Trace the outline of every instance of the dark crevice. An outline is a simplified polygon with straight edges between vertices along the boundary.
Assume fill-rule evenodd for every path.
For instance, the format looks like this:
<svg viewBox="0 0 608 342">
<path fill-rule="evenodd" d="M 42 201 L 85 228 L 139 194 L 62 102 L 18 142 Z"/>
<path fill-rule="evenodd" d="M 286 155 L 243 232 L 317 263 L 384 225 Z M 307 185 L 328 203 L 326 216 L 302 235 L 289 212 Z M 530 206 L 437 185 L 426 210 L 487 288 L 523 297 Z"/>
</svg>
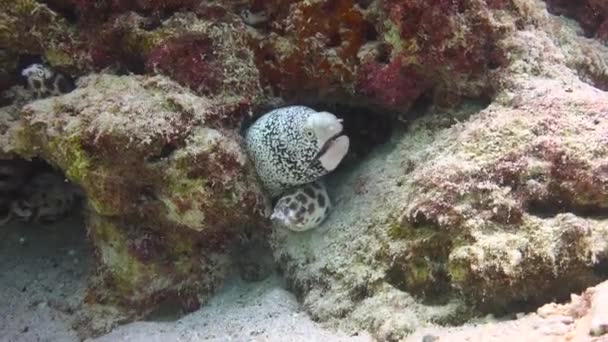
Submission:
<svg viewBox="0 0 608 342">
<path fill-rule="evenodd" d="M 50 9 L 64 18 L 68 23 L 73 24 L 77 23 L 78 19 L 78 16 L 75 8 L 70 1 L 58 0 L 37 0 L 39 2 L 46 5 Z"/>
<path fill-rule="evenodd" d="M 370 6 L 373 1 L 374 0 L 356 0 L 355 3 L 362 9 L 366 9 Z"/>
<path fill-rule="evenodd" d="M 554 285 L 546 287 L 542 295 L 514 300 L 509 301 L 498 305 L 478 302 L 474 304 L 481 312 L 494 314 L 496 317 L 511 318 L 517 313 L 531 313 L 536 311 L 540 307 L 548 303 L 564 304 L 570 302 L 572 293 L 580 293 L 589 287 L 601 282 L 601 278 L 591 278 L 584 276 L 580 276 L 575 273 L 563 276 L 558 279 L 552 280 Z M 536 286 L 542 286 L 542 281 L 537 281 Z"/>
<path fill-rule="evenodd" d="M 593 272 L 599 277 L 603 279 L 608 279 L 608 252 L 605 252 L 597 257 L 599 261 L 593 266 Z"/>
<path fill-rule="evenodd" d="M 165 144 L 162 148 L 160 152 L 158 154 L 148 157 L 147 160 L 148 163 L 156 163 L 161 161 L 169 157 L 173 152 L 177 150 L 178 147 L 174 144 Z"/>
<path fill-rule="evenodd" d="M 425 92 L 416 99 L 410 109 L 406 116 L 409 120 L 413 120 L 422 117 L 429 112 L 433 104 L 433 90 Z"/>
<path fill-rule="evenodd" d="M 560 214 L 570 213 L 576 216 L 585 218 L 596 219 L 604 219 L 608 218 L 608 208 L 603 208 L 595 206 L 580 206 L 564 203 L 560 203 L 557 201 L 532 201 L 526 205 L 526 211 L 531 215 L 545 219 L 553 218 Z"/>
<path fill-rule="evenodd" d="M 429 265 L 418 265 L 414 262 L 405 262 L 401 261 L 396 263 L 390 267 L 386 274 L 386 281 L 392 286 L 401 291 L 409 293 L 419 297 L 426 305 L 441 305 L 446 304 L 449 300 L 453 298 L 453 293 L 450 288 L 450 281 L 447 273 L 440 265 L 446 261 L 437 262 L 435 267 L 428 269 Z M 415 277 L 419 271 L 411 267 L 419 267 L 429 273 L 429 279 L 416 279 Z"/>
<path fill-rule="evenodd" d="M 434 230 L 437 226 L 437 223 L 434 221 L 429 219 L 425 213 L 421 211 L 417 211 L 416 213 L 409 221 L 412 227 L 412 228 L 416 229 L 424 227 L 432 227 Z"/>
<path fill-rule="evenodd" d="M 350 143 L 349 151 L 345 159 L 340 165 L 343 167 L 347 167 L 352 163 L 360 160 L 365 157 L 376 147 L 389 141 L 393 133 L 395 125 L 395 119 L 384 113 L 377 112 L 368 107 L 340 104 L 316 103 L 309 106 L 318 111 L 327 111 L 335 115 L 343 120 L 344 129 L 343 133 L 349 137 Z"/>
<path fill-rule="evenodd" d="M 180 319 L 185 313 L 183 308 L 182 303 L 179 298 L 175 295 L 170 295 L 165 298 L 161 300 L 153 311 L 143 318 L 144 321 L 157 322 L 174 322 Z"/>
<path fill-rule="evenodd" d="M 382 64 L 389 64 L 391 59 L 391 51 L 392 47 L 389 44 L 381 43 L 378 46 L 378 53 L 375 59 L 377 63 Z"/>
<path fill-rule="evenodd" d="M 364 36 L 365 41 L 369 42 L 372 41 L 377 41 L 378 39 L 378 33 L 374 25 L 368 22 L 364 22 L 363 24 Z"/>
<path fill-rule="evenodd" d="M 331 48 L 337 47 L 341 45 L 342 44 L 342 40 L 341 36 L 337 33 L 335 34 L 330 36 L 327 42 L 326 47 Z"/>
<path fill-rule="evenodd" d="M 10 207 L 12 220 L 16 220 L 46 224 L 61 220 L 79 211 L 84 203 L 84 192 L 77 186 L 67 181 L 62 172 L 38 157 L 31 160 L 16 159 L 0 159 L 0 202 L 3 208 Z"/>
<path fill-rule="evenodd" d="M 119 66 L 118 70 L 116 72 L 117 75 L 128 75 L 132 74 L 139 75 L 145 75 L 145 62 L 142 56 L 125 56 L 121 59 L 122 63 Z"/>
<path fill-rule="evenodd" d="M 162 26 L 163 20 L 160 15 L 154 15 L 152 16 L 147 18 L 141 23 L 140 28 L 146 31 L 152 31 Z"/>
</svg>

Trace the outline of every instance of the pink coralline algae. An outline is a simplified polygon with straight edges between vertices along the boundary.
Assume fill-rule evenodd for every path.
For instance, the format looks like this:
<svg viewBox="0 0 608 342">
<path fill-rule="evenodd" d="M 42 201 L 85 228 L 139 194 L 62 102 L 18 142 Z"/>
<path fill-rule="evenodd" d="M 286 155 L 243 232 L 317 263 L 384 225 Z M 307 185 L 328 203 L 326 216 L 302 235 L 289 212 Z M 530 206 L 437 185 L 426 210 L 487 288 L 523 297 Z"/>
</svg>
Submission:
<svg viewBox="0 0 608 342">
<path fill-rule="evenodd" d="M 424 78 L 420 73 L 409 67 L 404 67 L 399 60 L 393 60 L 390 64 L 384 65 L 377 63 L 371 63 L 367 64 L 362 67 L 361 78 L 358 83 L 360 91 L 364 94 L 387 106 L 394 108 L 401 106 L 407 106 L 411 104 L 431 86 L 430 81 Z"/>
<path fill-rule="evenodd" d="M 204 35 L 198 34 L 187 35 L 169 39 L 153 49 L 148 58 L 146 65 L 147 70 L 153 72 L 167 75 L 181 84 L 189 87 L 198 93 L 203 94 L 207 94 L 216 93 L 223 77 L 220 66 L 221 64 L 213 53 L 213 48 L 212 41 Z"/>
</svg>

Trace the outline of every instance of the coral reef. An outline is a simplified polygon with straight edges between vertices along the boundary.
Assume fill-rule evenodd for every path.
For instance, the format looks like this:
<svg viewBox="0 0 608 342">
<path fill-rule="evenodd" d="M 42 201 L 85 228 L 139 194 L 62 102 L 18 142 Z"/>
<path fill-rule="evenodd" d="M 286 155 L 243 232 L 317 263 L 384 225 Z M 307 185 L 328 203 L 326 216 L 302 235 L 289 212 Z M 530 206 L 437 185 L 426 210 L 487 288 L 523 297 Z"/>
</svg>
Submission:
<svg viewBox="0 0 608 342">
<path fill-rule="evenodd" d="M 553 299 L 566 299 L 571 292 L 578 292 L 605 279 L 608 262 L 608 243 L 606 232 L 605 140 L 608 97 L 584 76 L 581 70 L 594 70 L 595 76 L 606 73 L 593 57 L 607 55 L 602 43 L 584 41 L 574 29 L 546 13 L 542 6 L 534 2 L 518 2 L 517 10 L 493 25 L 501 26 L 504 37 L 494 43 L 502 49 L 511 51 L 500 70 L 490 79 L 495 91 L 492 101 L 465 101 L 461 107 L 448 109 L 435 106 L 403 133 L 394 135 L 388 147 L 377 150 L 356 167 L 336 175 L 333 181 L 334 197 L 339 199 L 329 220 L 316 231 L 301 236 L 274 229 L 271 239 L 275 254 L 291 285 L 313 317 L 351 329 L 369 329 L 381 340 L 398 340 L 430 321 L 439 324 L 458 324 L 475 314 L 529 311 Z M 516 15 L 525 16 L 526 28 L 521 28 Z"/>
<path fill-rule="evenodd" d="M 367 101 L 405 113 L 423 93 L 429 92 L 438 100 L 452 104 L 462 97 L 488 96 L 492 94 L 491 75 L 504 61 L 504 53 L 495 43 L 504 33 L 500 25 L 493 25 L 493 14 L 484 1 L 457 2 L 441 1 L 378 1 L 366 2 L 342 0 L 334 1 L 295 2 L 288 6 L 282 2 L 267 4 L 264 9 L 273 18 L 272 22 L 262 27 L 254 38 L 257 64 L 265 81 L 286 98 L 299 98 L 303 96 L 340 97 L 365 96 Z"/>
<path fill-rule="evenodd" d="M 96 267 L 91 277 L 82 320 L 78 323 L 84 335 L 108 329 L 117 321 L 140 318 L 166 299 L 178 301 L 185 310 L 194 310 L 213 294 L 234 261 L 248 279 L 260 279 L 269 272 L 266 261 L 259 265 L 234 253 L 255 254 L 268 244 L 287 281 L 312 317 L 354 330 L 369 329 L 379 340 L 398 340 L 425 323 L 458 324 L 477 314 L 525 311 L 596 284 L 608 276 L 606 143 L 608 90 L 607 8 L 602 1 L 516 0 L 406 0 L 220 1 L 20 0 L 0 3 L 0 159 L 5 160 L 40 158 L 63 174 L 87 195 L 87 233 L 96 253 Z M 275 228 L 265 241 L 269 204 L 242 144 L 241 131 L 255 115 L 275 106 L 294 103 L 336 109 L 353 141 L 352 152 L 327 183 L 334 210 L 319 229 L 301 234 Z M 77 89 L 67 94 L 37 101 L 18 84 L 20 70 L 36 58 L 58 71 L 77 79 Z M 242 246 L 243 235 L 252 235 L 259 246 Z"/>
<path fill-rule="evenodd" d="M 68 22 L 65 18 L 53 11 L 47 6 L 39 2 L 31 0 L 20 0 L 15 2 L 9 1 L 0 1 L 0 48 L 4 49 L 13 55 L 44 55 L 51 65 L 73 72 L 79 69 L 84 69 L 86 65 L 86 57 L 81 50 L 83 42 L 74 28 Z"/>
<path fill-rule="evenodd" d="M 426 320 L 454 324 L 466 318 L 471 306 L 480 312 L 504 313 L 528 310 L 555 298 L 565 299 L 571 291 L 579 291 L 604 279 L 608 262 L 608 243 L 604 216 L 606 196 L 604 162 L 606 155 L 603 141 L 607 126 L 602 113 L 608 109 L 608 99 L 602 92 L 580 83 L 577 89 L 563 89 L 561 82 L 540 80 L 529 85 L 527 97 L 518 99 L 517 108 L 495 104 L 470 117 L 465 125 L 455 125 L 442 131 L 437 123 L 444 114 L 421 120 L 406 134 L 397 138 L 389 151 L 374 154 L 365 164 L 335 179 L 334 196 L 341 198 L 329 220 L 315 232 L 302 236 L 275 230 L 272 237 L 275 254 L 296 292 L 300 294 L 307 309 L 318 319 L 338 321 L 351 329 L 366 328 L 377 332 L 378 339 L 399 339 Z M 360 191 L 362 178 L 365 191 Z M 458 302 L 462 293 L 465 302 Z"/>
<path fill-rule="evenodd" d="M 504 35 L 503 27 L 493 24 L 495 14 L 491 11 L 509 7 L 501 2 L 494 2 L 488 7 L 480 0 L 470 2 L 374 1 L 367 3 L 349 0 L 301 2 L 282 2 L 276 1 L 226 4 L 200 3 L 195 1 L 139 2 L 105 1 L 97 2 L 73 1 L 73 7 L 22 0 L 19 6 L 7 8 L 4 15 L 10 24 L 0 36 L 0 47 L 8 47 L 16 54 L 42 55 L 51 66 L 76 74 L 109 68 L 137 73 L 151 72 L 167 75 L 198 93 L 206 95 L 229 91 L 241 95 L 241 102 L 250 103 L 262 95 L 260 83 L 287 100 L 329 98 L 346 104 L 354 96 L 363 96 L 362 102 L 377 104 L 404 114 L 424 93 L 447 104 L 456 104 L 461 97 L 490 96 L 493 92 L 491 77 L 504 61 L 504 51 L 494 43 Z M 34 30 L 30 31 L 20 25 L 29 12 L 36 13 Z M 253 22 L 242 16 L 244 10 L 267 19 Z M 36 25 L 52 27 L 43 39 Z M 70 22 L 60 15 L 68 11 Z"/>
<path fill-rule="evenodd" d="M 254 226 L 264 217 L 267 204 L 252 167 L 246 157 L 238 134 L 208 127 L 208 118 L 217 115 L 211 101 L 196 96 L 165 77 L 93 75 L 80 80 L 79 88 L 70 94 L 30 103 L 21 110 L 18 124 L 13 124 L 7 132 L 14 144 L 2 147 L 6 151 L 26 158 L 39 157 L 63 171 L 68 179 L 81 187 L 86 194 L 89 203 L 88 232 L 98 257 L 98 269 L 91 281 L 87 303 L 120 306 L 133 318 L 146 314 L 160 299 L 175 296 L 190 310 L 195 308 L 221 283 L 226 269 L 229 247 L 245 227 Z"/>
</svg>

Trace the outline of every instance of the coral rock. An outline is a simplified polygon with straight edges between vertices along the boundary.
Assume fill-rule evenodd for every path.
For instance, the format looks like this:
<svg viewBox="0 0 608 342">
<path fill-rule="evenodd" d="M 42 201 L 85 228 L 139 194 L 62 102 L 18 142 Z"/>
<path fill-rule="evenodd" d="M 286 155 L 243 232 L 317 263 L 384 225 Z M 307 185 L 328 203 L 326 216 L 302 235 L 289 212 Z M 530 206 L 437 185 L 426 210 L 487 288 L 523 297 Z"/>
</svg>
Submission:
<svg viewBox="0 0 608 342">
<path fill-rule="evenodd" d="M 460 324 L 474 315 L 500 314 L 530 310 L 555 299 L 564 300 L 570 295 L 605 280 L 608 261 L 608 244 L 605 215 L 608 191 L 605 162 L 608 157 L 606 147 L 608 97 L 578 70 L 593 70 L 597 76 L 606 72 L 599 61 L 607 55 L 603 44 L 580 39 L 574 31 L 535 3 L 521 4 L 517 11 L 496 2 L 491 6 L 451 6 L 460 2 L 425 2 L 425 9 L 434 6 L 443 10 L 424 12 L 429 18 L 418 27 L 407 26 L 421 4 L 414 1 L 393 1 L 393 17 L 400 18 L 399 37 L 428 29 L 430 43 L 423 50 L 443 74 L 443 66 L 453 71 L 450 76 L 481 80 L 495 92 L 491 101 L 468 101 L 454 110 L 434 106 L 404 132 L 393 137 L 390 147 L 376 150 L 354 170 L 345 170 L 333 177 L 333 196 L 340 199 L 328 220 L 315 231 L 301 237 L 273 229 L 271 238 L 274 254 L 294 290 L 301 296 L 305 307 L 315 318 L 350 329 L 369 329 L 381 340 L 397 340 L 430 321 L 439 324 Z M 459 58 L 448 58 L 445 65 L 440 64 L 433 47 L 449 40 L 486 39 L 497 34 L 495 44 L 512 52 L 496 71 L 458 63 Z M 446 28 L 458 23 L 452 15 L 459 12 L 459 20 L 488 19 L 492 29 L 477 31 L 478 36 L 441 29 L 433 15 L 443 16 Z M 519 19 L 533 23 L 526 29 L 517 29 Z M 365 179 L 365 191 L 359 191 L 361 179 Z M 469 41 L 473 52 L 481 46 Z M 404 96 L 410 89 L 393 93 Z M 376 89 L 394 91 L 387 86 Z"/>
<path fill-rule="evenodd" d="M 241 137 L 235 132 L 207 127 L 207 118 L 216 115 L 210 101 L 193 95 L 190 91 L 163 77 L 92 75 L 80 80 L 79 88 L 67 95 L 34 102 L 24 107 L 20 114 L 21 120 L 12 123 L 7 132 L 15 143 L 4 147 L 7 153 L 14 153 L 26 158 L 40 157 L 63 171 L 69 180 L 83 188 L 89 202 L 88 232 L 97 254 L 98 270 L 92 278 L 87 301 L 89 305 L 110 305 L 120 307 L 125 317 L 139 317 L 153 309 L 160 300 L 174 296 L 184 303 L 203 302 L 221 282 L 226 271 L 228 249 L 245 227 L 256 227 L 266 214 L 267 202 L 242 146 Z"/>
</svg>

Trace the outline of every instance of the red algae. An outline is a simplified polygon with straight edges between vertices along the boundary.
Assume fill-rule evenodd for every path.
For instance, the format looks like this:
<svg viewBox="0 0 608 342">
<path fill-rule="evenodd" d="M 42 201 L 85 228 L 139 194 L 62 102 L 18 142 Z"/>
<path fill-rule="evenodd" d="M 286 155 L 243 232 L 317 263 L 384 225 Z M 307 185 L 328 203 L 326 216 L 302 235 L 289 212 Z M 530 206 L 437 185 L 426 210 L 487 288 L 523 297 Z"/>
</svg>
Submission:
<svg viewBox="0 0 608 342">
<path fill-rule="evenodd" d="M 399 60 L 393 60 L 389 65 L 383 65 L 378 63 L 363 65 L 358 87 L 362 93 L 388 107 L 408 107 L 421 95 L 430 87 L 430 81 L 426 80 L 421 74 L 410 67 L 404 67 Z"/>
<path fill-rule="evenodd" d="M 221 69 L 219 67 L 221 64 L 216 58 L 213 52 L 213 47 L 212 40 L 204 34 L 197 34 L 193 33 L 177 37 L 170 38 L 152 50 L 147 59 L 146 64 L 146 68 L 149 72 L 167 75 L 181 84 L 188 87 L 196 92 L 200 94 L 207 95 L 217 93 L 219 87 L 222 81 Z"/>
</svg>

